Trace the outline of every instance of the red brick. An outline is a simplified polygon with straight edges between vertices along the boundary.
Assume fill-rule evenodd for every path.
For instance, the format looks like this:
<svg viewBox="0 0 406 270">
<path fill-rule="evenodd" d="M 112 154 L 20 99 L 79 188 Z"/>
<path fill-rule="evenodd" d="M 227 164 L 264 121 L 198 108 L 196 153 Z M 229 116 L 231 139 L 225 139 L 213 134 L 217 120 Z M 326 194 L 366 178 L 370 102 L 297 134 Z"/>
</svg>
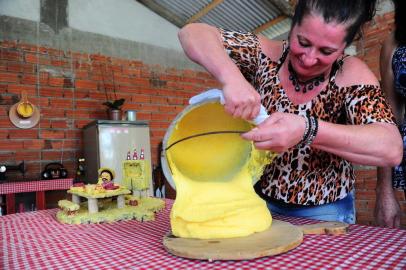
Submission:
<svg viewBox="0 0 406 270">
<path fill-rule="evenodd" d="M 51 100 L 50 98 L 49 106 L 52 108 L 72 108 L 73 106 L 73 101 L 72 99 L 58 98 L 52 98 Z"/>
<path fill-rule="evenodd" d="M 131 102 L 142 103 L 151 103 L 151 99 L 153 99 L 155 98 L 148 95 L 141 95 L 135 94 L 137 95 L 132 95 L 131 98 Z"/>
<path fill-rule="evenodd" d="M 98 61 L 105 62 L 111 59 L 109 58 L 111 57 L 103 56 L 105 55 L 95 54 L 91 54 L 90 56 L 89 54 L 89 58 L 94 61 Z"/>
<path fill-rule="evenodd" d="M 77 88 L 81 88 L 97 90 L 98 88 L 98 83 L 94 81 L 86 80 L 76 80 L 75 83 L 75 87 Z"/>
<path fill-rule="evenodd" d="M 40 138 L 45 139 L 61 139 L 65 138 L 65 132 L 62 130 L 42 130 L 40 136 Z"/>
<path fill-rule="evenodd" d="M 80 130 L 67 130 L 66 133 L 66 138 L 69 139 L 74 139 L 81 138 L 82 134 L 82 131 Z"/>
<path fill-rule="evenodd" d="M 63 89 L 59 87 L 51 87 L 41 86 L 40 89 L 40 95 L 46 97 L 63 97 L 64 95 Z"/>
<path fill-rule="evenodd" d="M 28 151 L 24 150 L 26 151 L 16 151 L 15 155 L 15 159 L 17 160 L 32 161 L 37 161 L 41 159 L 41 156 L 39 151 Z"/>
<path fill-rule="evenodd" d="M 87 109 L 102 108 L 103 106 L 102 104 L 103 102 L 91 100 L 76 100 L 76 108 L 79 109 Z"/>
<path fill-rule="evenodd" d="M 66 98 L 72 99 L 76 99 L 75 92 L 76 92 L 75 89 L 63 89 L 63 97 Z"/>
<path fill-rule="evenodd" d="M 0 129 L 0 138 L 1 140 L 8 139 L 9 137 L 9 131 L 4 129 Z"/>
<path fill-rule="evenodd" d="M 131 77 L 130 82 L 133 84 L 140 87 L 147 87 L 151 84 L 150 83 L 149 79 L 141 78 L 132 78 Z"/>
<path fill-rule="evenodd" d="M 33 96 L 37 94 L 36 86 L 34 85 L 13 84 L 9 84 L 8 87 L 8 91 L 9 93 L 13 93 L 19 95 L 19 97 L 21 96 L 21 92 L 24 91 L 26 91 L 29 99 L 31 95 L 32 96 Z"/>
<path fill-rule="evenodd" d="M 60 87 L 64 86 L 65 80 L 65 78 L 61 77 L 50 77 L 48 81 L 48 84 L 49 86 Z"/>
<path fill-rule="evenodd" d="M 356 190 L 356 195 L 357 199 L 363 199 L 365 200 L 370 199 L 374 199 L 376 195 L 375 196 L 375 191 L 373 190 L 358 190 L 357 192 Z"/>
<path fill-rule="evenodd" d="M 93 111 L 89 113 L 89 119 L 108 119 L 108 115 L 107 110 L 99 110 L 97 111 Z"/>
<path fill-rule="evenodd" d="M 60 129 L 64 129 L 68 128 L 67 120 L 51 120 L 51 124 L 50 127 L 53 128 Z"/>
<path fill-rule="evenodd" d="M 34 129 L 11 129 L 13 130 L 9 130 L 9 138 L 12 139 L 37 139 L 38 137 L 38 130 Z"/>
<path fill-rule="evenodd" d="M 152 115 L 151 113 L 141 112 L 137 112 L 137 119 L 140 120 L 148 120 L 146 121 L 152 120 Z"/>
<path fill-rule="evenodd" d="M 19 81 L 19 77 L 17 73 L 5 72 L 0 72 L 0 82 L 17 82 Z"/>
<path fill-rule="evenodd" d="M 141 70 L 139 69 L 129 68 L 125 67 L 127 68 L 123 68 L 122 74 L 125 75 L 133 77 L 140 77 L 141 75 Z"/>
<path fill-rule="evenodd" d="M 46 117 L 42 117 L 40 120 L 39 125 L 41 128 L 42 129 L 47 129 L 51 128 L 51 124 L 50 119 Z"/>
<path fill-rule="evenodd" d="M 89 74 L 88 71 L 84 70 L 75 70 L 75 78 L 78 79 L 87 79 L 89 78 Z"/>
<path fill-rule="evenodd" d="M 17 51 L 13 51 L 8 49 L 5 49 L 1 48 L 0 51 L 0 59 L 8 60 L 13 61 L 19 61 L 21 58 L 21 53 Z"/>
<path fill-rule="evenodd" d="M 203 79 L 207 79 L 205 80 L 209 79 L 213 80 L 213 76 L 210 74 L 206 72 L 197 72 L 197 76 L 196 74 L 197 77 Z"/>
<path fill-rule="evenodd" d="M 90 117 L 90 113 L 92 113 L 88 110 L 69 110 L 67 111 L 66 112 L 66 117 L 69 119 L 89 119 Z"/>
<path fill-rule="evenodd" d="M 372 169 L 356 169 L 355 172 L 357 178 L 376 178 L 376 169 L 374 168 Z"/>
<path fill-rule="evenodd" d="M 12 151 L 6 152 L 2 151 L 1 153 L 0 151 L 0 162 L 5 163 L 10 163 L 11 161 L 15 161 L 15 152 L 10 152 Z"/>
<path fill-rule="evenodd" d="M 27 73 L 23 75 L 21 81 L 22 84 L 27 84 L 36 85 L 39 81 L 39 79 L 36 74 L 27 74 Z"/>
<path fill-rule="evenodd" d="M 51 148 L 54 149 L 79 149 L 79 140 L 58 140 L 56 141 L 54 140 L 50 142 L 51 144 Z"/>
<path fill-rule="evenodd" d="M 187 83 L 198 84 L 203 85 L 205 81 L 204 79 L 194 78 L 187 77 L 183 77 L 181 80 L 183 82 Z"/>
<path fill-rule="evenodd" d="M 7 62 L 5 61 L 0 61 L 0 71 L 2 72 L 6 72 L 7 70 Z"/>
<path fill-rule="evenodd" d="M 65 60 L 51 60 L 51 64 L 52 66 L 61 67 L 70 67 L 71 63 Z"/>
<path fill-rule="evenodd" d="M 49 106 L 44 106 L 42 107 L 41 108 L 41 113 L 44 117 L 49 118 L 49 117 L 56 118 L 62 118 L 66 117 L 65 113 L 65 109 L 61 108 L 61 109 L 50 108 Z"/>
<path fill-rule="evenodd" d="M 0 151 L 14 150 L 23 149 L 23 141 L 21 140 L 0 140 Z"/>
<path fill-rule="evenodd" d="M 83 127 L 87 125 L 91 122 L 93 121 L 89 120 L 76 120 L 75 123 L 75 127 L 78 128 L 82 129 Z"/>
<path fill-rule="evenodd" d="M 88 93 L 87 98 L 92 99 L 98 100 L 101 104 L 102 103 L 106 101 L 106 94 L 102 91 L 88 91 Z"/>
<path fill-rule="evenodd" d="M 18 45 L 16 40 L 2 40 L 4 41 L 0 41 L 1 47 L 3 47 L 5 49 L 13 48 L 17 48 L 17 44 Z"/>
<path fill-rule="evenodd" d="M 183 105 L 185 104 L 185 100 L 187 100 L 187 99 L 176 97 L 168 97 L 168 104 L 171 105 Z"/>
<path fill-rule="evenodd" d="M 44 140 L 40 139 L 36 139 L 34 140 L 26 140 L 23 142 L 24 146 L 24 149 L 31 150 L 38 150 L 43 148 L 44 146 Z"/>
<path fill-rule="evenodd" d="M 15 126 L 13 125 L 7 115 L 5 118 L 0 118 L 0 128 L 15 128 Z"/>
<path fill-rule="evenodd" d="M 59 149 L 57 150 L 46 150 L 42 151 L 42 160 L 47 160 L 51 162 L 53 161 L 57 161 L 59 162 L 62 156 L 63 156 L 65 159 L 68 154 L 67 150 L 62 153 Z"/>
<path fill-rule="evenodd" d="M 8 62 L 7 65 L 7 70 L 10 72 L 20 72 L 29 73 L 33 73 L 36 71 L 36 67 L 34 64 L 17 62 Z"/>
<path fill-rule="evenodd" d="M 34 53 L 26 53 L 25 56 L 25 61 L 28 63 L 38 64 L 45 65 L 51 65 L 51 61 L 50 60 L 47 56 L 43 55 L 41 55 Z"/>
<path fill-rule="evenodd" d="M 126 76 L 122 76 L 116 75 L 114 77 L 114 83 L 117 85 L 128 84 L 126 85 L 132 84 L 134 79 Z"/>
<path fill-rule="evenodd" d="M 151 121 L 149 124 L 150 128 L 153 129 L 164 129 L 166 130 L 169 126 L 171 122 L 167 121 Z"/>
</svg>

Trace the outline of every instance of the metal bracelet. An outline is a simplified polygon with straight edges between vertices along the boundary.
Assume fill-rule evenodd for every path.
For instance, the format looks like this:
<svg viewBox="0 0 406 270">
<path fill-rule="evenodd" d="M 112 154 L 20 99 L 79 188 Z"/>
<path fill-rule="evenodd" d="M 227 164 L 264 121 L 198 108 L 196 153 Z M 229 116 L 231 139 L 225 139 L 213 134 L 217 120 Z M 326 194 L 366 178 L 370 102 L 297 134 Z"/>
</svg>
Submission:
<svg viewBox="0 0 406 270">
<path fill-rule="evenodd" d="M 306 126 L 305 131 L 303 137 L 301 141 L 298 145 L 300 147 L 311 145 L 317 134 L 318 130 L 318 122 L 317 118 L 309 116 L 305 116 Z"/>
<path fill-rule="evenodd" d="M 306 142 L 310 134 L 310 119 L 308 115 L 302 117 L 305 119 L 305 130 L 303 134 L 302 140 L 298 143 L 298 146 L 301 147 L 305 146 L 305 142 Z"/>
<path fill-rule="evenodd" d="M 313 117 L 310 117 L 311 126 L 311 130 L 310 135 L 307 141 L 306 140 L 306 145 L 311 145 L 313 142 L 317 134 L 318 130 L 318 122 L 317 118 Z"/>
</svg>

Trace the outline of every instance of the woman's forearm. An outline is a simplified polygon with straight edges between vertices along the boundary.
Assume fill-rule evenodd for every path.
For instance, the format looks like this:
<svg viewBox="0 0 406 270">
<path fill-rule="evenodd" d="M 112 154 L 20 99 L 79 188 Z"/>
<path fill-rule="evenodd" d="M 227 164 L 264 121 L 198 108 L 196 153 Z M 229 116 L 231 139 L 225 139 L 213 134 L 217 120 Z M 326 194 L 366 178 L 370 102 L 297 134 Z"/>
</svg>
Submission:
<svg viewBox="0 0 406 270">
<path fill-rule="evenodd" d="M 312 147 L 338 155 L 354 163 L 362 165 L 379 166 L 394 166 L 400 163 L 403 154 L 402 141 L 396 126 L 391 124 L 383 123 L 376 123 L 365 125 L 342 125 L 319 121 L 319 131 L 312 145 Z"/>
<path fill-rule="evenodd" d="M 234 78 L 243 77 L 237 66 L 234 64 L 225 51 L 222 43 L 220 34 L 217 28 L 206 24 L 196 23 L 186 25 L 180 30 L 178 35 L 181 44 L 187 56 L 193 61 L 207 69 L 214 77 L 224 85 L 226 83 Z"/>
</svg>

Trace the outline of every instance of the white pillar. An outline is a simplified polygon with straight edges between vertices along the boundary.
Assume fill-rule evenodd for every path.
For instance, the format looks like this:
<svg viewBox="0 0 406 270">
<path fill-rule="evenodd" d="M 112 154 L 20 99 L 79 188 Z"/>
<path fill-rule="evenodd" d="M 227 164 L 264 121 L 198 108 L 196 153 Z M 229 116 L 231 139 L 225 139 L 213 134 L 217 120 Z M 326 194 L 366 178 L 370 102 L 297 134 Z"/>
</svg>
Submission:
<svg viewBox="0 0 406 270">
<path fill-rule="evenodd" d="M 80 196 L 76 195 L 77 194 L 72 194 L 72 202 L 78 204 L 80 204 Z"/>
<path fill-rule="evenodd" d="M 125 196 L 123 195 L 118 195 L 117 198 L 117 208 L 121 208 L 125 207 Z"/>
<path fill-rule="evenodd" d="M 95 213 L 97 213 L 98 212 L 98 208 L 97 199 L 95 198 L 88 198 L 88 210 L 90 214 Z"/>
</svg>

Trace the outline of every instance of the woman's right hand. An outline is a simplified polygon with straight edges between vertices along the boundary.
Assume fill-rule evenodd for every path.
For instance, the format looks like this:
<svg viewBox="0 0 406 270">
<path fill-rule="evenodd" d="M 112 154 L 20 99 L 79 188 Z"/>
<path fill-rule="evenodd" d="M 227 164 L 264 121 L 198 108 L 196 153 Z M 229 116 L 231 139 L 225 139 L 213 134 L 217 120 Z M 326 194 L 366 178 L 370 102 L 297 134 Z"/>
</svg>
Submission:
<svg viewBox="0 0 406 270">
<path fill-rule="evenodd" d="M 223 92 L 225 100 L 225 108 L 227 113 L 237 118 L 242 118 L 246 120 L 252 120 L 259 114 L 260 108 L 260 96 L 247 80 L 243 76 L 238 68 L 226 52 L 218 29 L 213 26 L 201 23 L 195 23 L 184 26 L 179 33 L 179 38 L 182 46 L 186 54 L 190 59 L 206 68 L 223 86 Z"/>
<path fill-rule="evenodd" d="M 225 100 L 225 108 L 226 112 L 236 118 L 241 118 L 247 120 L 252 120 L 259 114 L 261 102 L 260 95 L 253 87 L 245 78 L 241 76 L 243 78 L 233 78 L 231 82 L 223 84 L 223 93 Z"/>
</svg>

